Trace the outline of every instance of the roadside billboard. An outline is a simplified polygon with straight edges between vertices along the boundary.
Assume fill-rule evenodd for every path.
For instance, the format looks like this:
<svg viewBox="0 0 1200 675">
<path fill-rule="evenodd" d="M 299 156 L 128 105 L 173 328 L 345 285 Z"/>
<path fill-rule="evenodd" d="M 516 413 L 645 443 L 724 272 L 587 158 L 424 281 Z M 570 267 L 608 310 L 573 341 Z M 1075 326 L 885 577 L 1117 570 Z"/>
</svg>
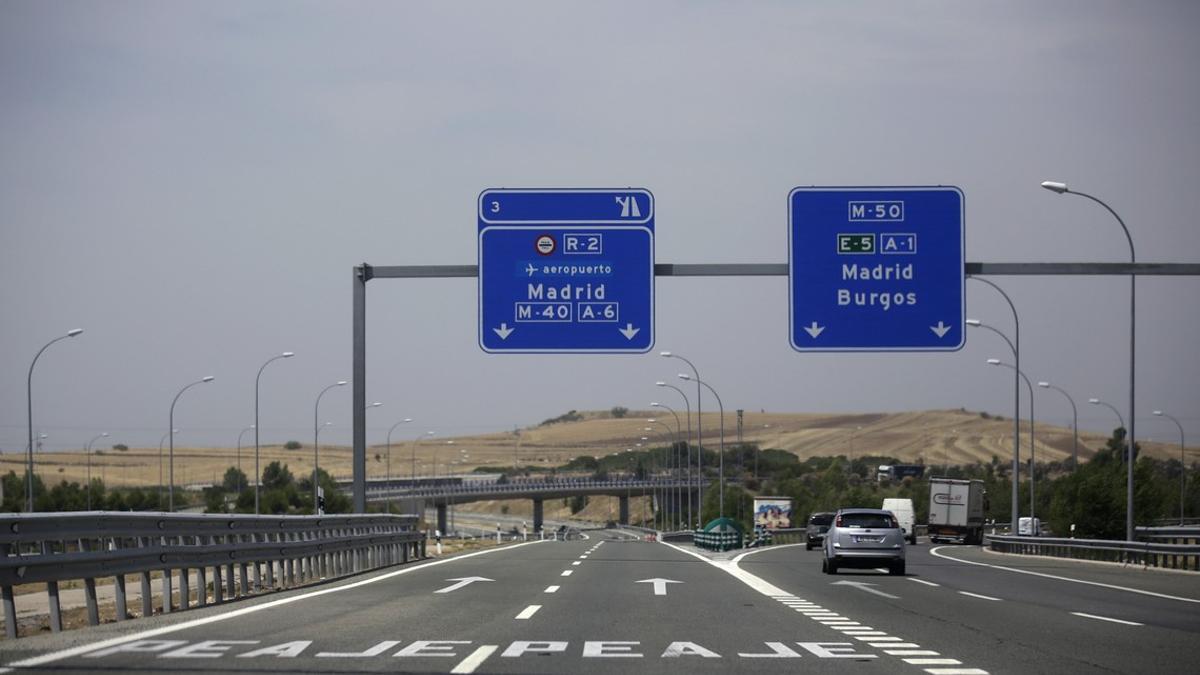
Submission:
<svg viewBox="0 0 1200 675">
<path fill-rule="evenodd" d="M 792 499 L 787 497 L 754 497 L 754 524 L 756 529 L 776 529 L 792 527 L 792 513 L 793 507 Z"/>
</svg>

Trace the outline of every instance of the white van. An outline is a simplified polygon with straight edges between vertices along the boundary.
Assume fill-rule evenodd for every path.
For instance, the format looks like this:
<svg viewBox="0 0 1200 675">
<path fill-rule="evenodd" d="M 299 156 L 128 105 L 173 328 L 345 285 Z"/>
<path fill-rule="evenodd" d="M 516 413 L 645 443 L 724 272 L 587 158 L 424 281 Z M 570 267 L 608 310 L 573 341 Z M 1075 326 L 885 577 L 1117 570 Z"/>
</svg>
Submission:
<svg viewBox="0 0 1200 675">
<path fill-rule="evenodd" d="M 885 498 L 882 505 L 882 509 L 891 511 L 896 518 L 907 539 L 910 544 L 916 545 L 915 522 L 915 513 L 912 499 L 906 498 Z"/>
</svg>

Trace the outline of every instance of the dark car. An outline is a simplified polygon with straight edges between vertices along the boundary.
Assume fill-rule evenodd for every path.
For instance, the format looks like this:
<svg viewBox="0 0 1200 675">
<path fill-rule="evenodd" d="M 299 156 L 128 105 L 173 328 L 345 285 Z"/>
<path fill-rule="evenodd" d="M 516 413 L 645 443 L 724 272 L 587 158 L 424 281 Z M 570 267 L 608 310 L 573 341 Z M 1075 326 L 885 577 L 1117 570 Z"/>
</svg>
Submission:
<svg viewBox="0 0 1200 675">
<path fill-rule="evenodd" d="M 818 512 L 810 515 L 806 527 L 806 550 L 812 550 L 818 544 L 823 542 L 825 534 L 831 525 L 835 515 L 833 512 Z"/>
<path fill-rule="evenodd" d="M 886 566 L 891 575 L 905 575 L 905 534 L 892 512 L 886 510 L 857 508 L 839 510 L 835 515 L 833 524 L 826 533 L 823 548 L 822 572 L 835 575 L 841 567 L 870 568 Z"/>
</svg>

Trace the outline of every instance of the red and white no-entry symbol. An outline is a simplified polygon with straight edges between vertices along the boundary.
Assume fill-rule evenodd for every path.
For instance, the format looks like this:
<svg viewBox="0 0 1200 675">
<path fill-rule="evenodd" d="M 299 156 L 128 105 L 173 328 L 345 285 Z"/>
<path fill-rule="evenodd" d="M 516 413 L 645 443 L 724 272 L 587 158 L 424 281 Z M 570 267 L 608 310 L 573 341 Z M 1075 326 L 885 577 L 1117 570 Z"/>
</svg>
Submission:
<svg viewBox="0 0 1200 675">
<path fill-rule="evenodd" d="M 556 249 L 556 242 L 552 235 L 544 234 L 537 237 L 535 247 L 538 253 L 544 256 L 552 254 Z"/>
</svg>

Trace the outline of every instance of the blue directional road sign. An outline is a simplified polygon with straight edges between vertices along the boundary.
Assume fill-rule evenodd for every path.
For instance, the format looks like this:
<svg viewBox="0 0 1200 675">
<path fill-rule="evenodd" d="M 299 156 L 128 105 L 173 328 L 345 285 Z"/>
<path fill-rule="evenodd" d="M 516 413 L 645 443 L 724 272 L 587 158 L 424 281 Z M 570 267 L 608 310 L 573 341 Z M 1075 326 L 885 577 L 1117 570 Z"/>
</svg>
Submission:
<svg viewBox="0 0 1200 675">
<path fill-rule="evenodd" d="M 479 344 L 484 351 L 494 353 L 645 353 L 654 344 L 654 201 L 649 190 L 630 189 L 491 189 L 483 191 L 478 198 L 479 270 Z"/>
<path fill-rule="evenodd" d="M 798 187 L 789 194 L 789 258 L 790 342 L 798 351 L 954 351 L 965 344 L 964 196 L 957 187 Z"/>
</svg>

